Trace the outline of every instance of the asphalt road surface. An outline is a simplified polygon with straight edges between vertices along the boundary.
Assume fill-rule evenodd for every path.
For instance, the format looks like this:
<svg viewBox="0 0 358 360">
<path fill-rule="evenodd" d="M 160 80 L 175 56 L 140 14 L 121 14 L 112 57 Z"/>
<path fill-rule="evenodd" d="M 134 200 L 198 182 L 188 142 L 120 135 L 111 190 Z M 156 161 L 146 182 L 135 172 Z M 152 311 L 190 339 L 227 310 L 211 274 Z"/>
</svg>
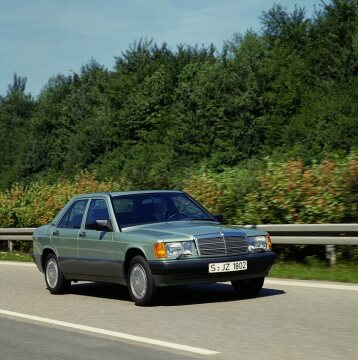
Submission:
<svg viewBox="0 0 358 360">
<path fill-rule="evenodd" d="M 226 359 L 354 359 L 358 359 L 358 286 L 339 283 L 267 279 L 259 297 L 248 299 L 238 299 L 230 284 L 219 284 L 168 288 L 160 290 L 160 300 L 156 306 L 144 308 L 135 306 L 130 300 L 128 290 L 121 286 L 104 284 L 84 283 L 73 284 L 70 293 L 65 295 L 52 295 L 46 290 L 43 276 L 34 265 L 8 262 L 0 262 L 0 360 L 34 359 L 39 360 L 126 359 Z"/>
</svg>

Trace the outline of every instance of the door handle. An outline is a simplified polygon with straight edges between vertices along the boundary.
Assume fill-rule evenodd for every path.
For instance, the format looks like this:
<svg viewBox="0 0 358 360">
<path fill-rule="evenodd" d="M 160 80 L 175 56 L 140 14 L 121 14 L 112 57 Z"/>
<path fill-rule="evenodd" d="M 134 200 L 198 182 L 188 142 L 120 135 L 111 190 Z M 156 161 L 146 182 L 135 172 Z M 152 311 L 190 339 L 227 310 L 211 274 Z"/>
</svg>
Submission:
<svg viewBox="0 0 358 360">
<path fill-rule="evenodd" d="M 83 237 L 82 238 L 86 237 L 86 232 L 82 231 L 84 232 L 79 233 L 79 237 Z"/>
<path fill-rule="evenodd" d="M 58 230 L 54 230 L 52 233 L 52 235 L 57 236 L 59 235 L 59 231 Z"/>
</svg>

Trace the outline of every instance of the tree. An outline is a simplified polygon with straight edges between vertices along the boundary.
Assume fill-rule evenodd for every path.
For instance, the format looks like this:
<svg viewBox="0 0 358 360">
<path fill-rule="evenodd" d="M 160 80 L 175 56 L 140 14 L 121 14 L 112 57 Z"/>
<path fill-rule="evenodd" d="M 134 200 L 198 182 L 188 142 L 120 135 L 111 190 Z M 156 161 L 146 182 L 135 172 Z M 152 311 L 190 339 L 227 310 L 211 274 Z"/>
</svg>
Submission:
<svg viewBox="0 0 358 360">
<path fill-rule="evenodd" d="M 15 73 L 13 78 L 13 82 L 9 85 L 6 96 L 0 98 L 0 141 L 1 145 L 0 150 L 0 189 L 6 189 L 11 183 L 19 178 L 23 155 L 24 155 L 24 144 L 27 140 L 28 136 L 29 122 L 30 117 L 34 108 L 34 102 L 30 94 L 25 93 L 26 87 L 26 77 L 19 76 Z"/>
</svg>

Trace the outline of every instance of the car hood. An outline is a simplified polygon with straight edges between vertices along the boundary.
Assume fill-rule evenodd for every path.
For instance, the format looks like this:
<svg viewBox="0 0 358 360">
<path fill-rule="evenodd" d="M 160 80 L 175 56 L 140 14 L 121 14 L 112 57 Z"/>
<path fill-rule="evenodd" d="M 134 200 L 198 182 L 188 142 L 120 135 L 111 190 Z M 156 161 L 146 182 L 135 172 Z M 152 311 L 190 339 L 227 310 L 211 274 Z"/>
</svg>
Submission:
<svg viewBox="0 0 358 360">
<path fill-rule="evenodd" d="M 138 235 L 144 235 L 147 237 L 154 237 L 166 241 L 185 240 L 189 240 L 195 237 L 208 235 L 212 236 L 216 235 L 219 236 L 224 235 L 229 236 L 246 236 L 265 235 L 266 233 L 261 230 L 251 229 L 222 225 L 216 222 L 198 221 L 171 221 L 173 222 L 149 224 L 126 228 L 125 231 Z"/>
</svg>

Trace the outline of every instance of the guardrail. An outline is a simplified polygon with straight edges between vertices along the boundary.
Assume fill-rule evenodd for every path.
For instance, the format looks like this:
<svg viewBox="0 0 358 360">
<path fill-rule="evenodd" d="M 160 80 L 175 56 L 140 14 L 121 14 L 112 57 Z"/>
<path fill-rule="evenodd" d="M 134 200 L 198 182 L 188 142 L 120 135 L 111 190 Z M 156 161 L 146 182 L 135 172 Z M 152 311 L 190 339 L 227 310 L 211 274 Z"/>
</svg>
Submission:
<svg viewBox="0 0 358 360">
<path fill-rule="evenodd" d="M 268 225 L 236 225 L 239 227 L 252 228 L 264 230 L 270 233 L 273 244 L 299 244 L 304 245 L 308 244 L 313 245 L 358 245 L 358 224 L 274 224 L 270 224 Z M 32 235 L 35 228 L 0 228 L 0 240 L 13 241 L 27 241 L 32 240 Z"/>
<path fill-rule="evenodd" d="M 36 228 L 0 228 L 0 241 L 8 241 L 8 247 L 10 252 L 14 251 L 13 250 L 13 241 L 30 241 L 32 240 L 32 236 L 35 229 Z"/>
<path fill-rule="evenodd" d="M 336 258 L 335 245 L 358 245 L 358 224 L 276 224 L 269 224 L 267 225 L 245 225 L 242 227 L 251 228 L 262 229 L 268 232 L 271 236 L 273 244 L 320 245 L 325 245 L 326 254 L 326 258 L 332 266 L 336 263 Z"/>
<path fill-rule="evenodd" d="M 35 229 L 36 228 L 0 228 L 0 240 L 15 241 L 24 241 L 32 240 L 32 236 Z"/>
<path fill-rule="evenodd" d="M 326 245 L 326 249 L 327 257 L 331 263 L 335 263 L 335 245 L 358 245 L 358 224 L 272 224 L 266 225 L 236 225 L 240 227 L 261 229 L 270 233 L 273 244 L 285 244 L 308 245 Z M 10 251 L 13 251 L 13 241 L 31 241 L 34 228 L 0 228 L 0 241 L 8 241 Z"/>
</svg>

